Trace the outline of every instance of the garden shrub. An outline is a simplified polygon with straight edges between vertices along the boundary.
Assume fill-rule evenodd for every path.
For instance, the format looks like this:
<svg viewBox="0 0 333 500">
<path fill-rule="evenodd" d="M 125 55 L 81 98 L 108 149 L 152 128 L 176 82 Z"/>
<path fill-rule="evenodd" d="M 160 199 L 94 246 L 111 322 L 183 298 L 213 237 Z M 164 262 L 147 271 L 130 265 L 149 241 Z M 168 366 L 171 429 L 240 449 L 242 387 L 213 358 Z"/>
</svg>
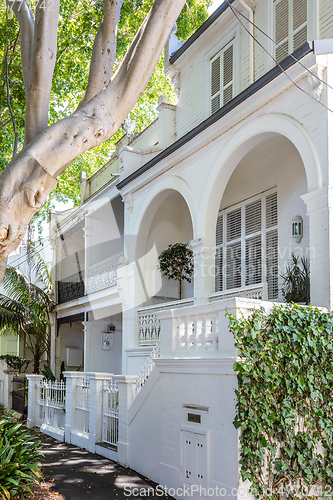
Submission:
<svg viewBox="0 0 333 500">
<path fill-rule="evenodd" d="M 309 496 L 332 496 L 333 484 L 333 315 L 313 307 L 302 307 L 294 304 L 274 306 L 271 313 L 267 314 L 263 309 L 253 311 L 248 318 L 236 319 L 234 315 L 229 315 L 231 330 L 234 334 L 239 357 L 233 368 L 237 373 L 238 383 L 235 427 L 240 429 L 240 470 L 243 481 L 247 479 L 252 483 L 252 492 L 255 497 L 271 499 L 302 498 Z"/>
<path fill-rule="evenodd" d="M 0 498 L 5 500 L 27 498 L 28 494 L 31 494 L 31 486 L 38 484 L 41 477 L 40 468 L 41 464 L 38 461 L 41 455 L 38 451 L 40 444 L 21 423 L 9 416 L 0 418 Z"/>
</svg>

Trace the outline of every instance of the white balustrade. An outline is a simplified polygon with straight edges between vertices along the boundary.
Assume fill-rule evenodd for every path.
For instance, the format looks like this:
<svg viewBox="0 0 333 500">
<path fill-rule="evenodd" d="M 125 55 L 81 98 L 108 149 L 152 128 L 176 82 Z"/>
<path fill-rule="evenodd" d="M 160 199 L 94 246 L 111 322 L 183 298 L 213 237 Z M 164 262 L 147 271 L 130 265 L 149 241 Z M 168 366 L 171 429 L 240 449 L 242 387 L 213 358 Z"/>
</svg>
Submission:
<svg viewBox="0 0 333 500">
<path fill-rule="evenodd" d="M 84 377 L 80 377 L 77 381 L 76 386 L 76 400 L 75 404 L 76 410 L 76 423 L 75 421 L 76 430 L 85 434 L 89 434 L 89 422 L 90 400 L 90 380 Z"/>
<path fill-rule="evenodd" d="M 87 274 L 86 292 L 87 294 L 95 292 L 110 287 L 117 285 L 117 270 L 120 262 L 124 255 L 123 251 L 116 254 L 108 258 L 93 265 L 88 267 Z"/>
<path fill-rule="evenodd" d="M 65 422 L 66 388 L 66 384 L 63 382 L 41 380 L 37 382 L 38 395 L 39 417 L 44 423 L 64 430 Z"/>
<path fill-rule="evenodd" d="M 118 383 L 113 378 L 108 380 L 104 380 L 102 386 L 103 398 L 102 419 L 103 417 L 102 428 L 102 442 L 117 447 L 119 428 L 119 390 Z"/>
<path fill-rule="evenodd" d="M 160 349 L 159 346 L 155 346 L 152 350 L 152 351 L 148 359 L 144 365 L 141 369 L 139 374 L 136 380 L 136 395 L 138 394 L 148 378 L 153 368 L 155 363 L 155 359 L 159 357 L 160 353 Z"/>
<path fill-rule="evenodd" d="M 218 316 L 215 312 L 210 314 L 206 314 L 190 316 L 181 316 L 177 317 L 178 326 L 177 327 L 178 331 L 177 338 L 177 351 L 211 351 L 218 350 Z"/>
<path fill-rule="evenodd" d="M 183 299 L 183 300 L 168 302 L 161 303 L 153 306 L 149 306 L 142 308 L 138 309 L 139 323 L 139 346 L 154 346 L 158 344 L 160 338 L 161 328 L 161 324 L 159 319 L 157 318 L 156 313 L 160 311 L 171 309 L 176 309 L 186 307 L 194 304 L 194 299 Z"/>
</svg>

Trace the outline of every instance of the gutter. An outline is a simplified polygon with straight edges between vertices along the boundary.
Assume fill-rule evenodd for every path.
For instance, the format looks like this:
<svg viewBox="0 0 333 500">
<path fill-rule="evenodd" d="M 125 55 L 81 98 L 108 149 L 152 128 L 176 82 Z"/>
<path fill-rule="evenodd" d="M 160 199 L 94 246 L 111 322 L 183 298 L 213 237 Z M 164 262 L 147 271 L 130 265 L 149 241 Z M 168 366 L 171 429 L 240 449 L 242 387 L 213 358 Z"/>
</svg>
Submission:
<svg viewBox="0 0 333 500">
<path fill-rule="evenodd" d="M 226 115 L 243 102 L 270 83 L 288 69 L 293 66 L 301 59 L 313 51 L 313 42 L 306 42 L 305 44 L 281 62 L 280 66 L 276 66 L 235 97 L 228 103 L 197 126 L 149 161 L 122 181 L 117 184 L 117 189 L 121 189 L 150 169 L 155 165 L 172 154 L 194 138 Z"/>
<path fill-rule="evenodd" d="M 229 3 L 224 3 L 218 7 L 215 11 L 195 32 L 190 38 L 186 40 L 182 46 L 171 56 L 169 60 L 170 64 L 173 64 L 192 44 L 212 25 L 229 7 L 229 4 L 231 4 L 235 1 L 233 0 L 229 0 Z"/>
</svg>

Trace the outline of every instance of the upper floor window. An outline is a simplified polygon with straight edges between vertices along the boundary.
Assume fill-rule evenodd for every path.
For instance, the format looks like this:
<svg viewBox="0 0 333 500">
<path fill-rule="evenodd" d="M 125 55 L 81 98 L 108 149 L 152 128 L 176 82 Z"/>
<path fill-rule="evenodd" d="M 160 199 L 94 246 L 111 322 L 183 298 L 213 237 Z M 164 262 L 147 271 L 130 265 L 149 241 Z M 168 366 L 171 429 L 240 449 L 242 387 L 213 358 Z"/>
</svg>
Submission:
<svg viewBox="0 0 333 500">
<path fill-rule="evenodd" d="M 307 0 L 275 0 L 274 5 L 274 13 L 275 41 L 282 47 L 276 46 L 275 55 L 277 62 L 281 62 L 287 55 L 286 51 L 291 53 L 304 44 L 307 40 L 308 34 L 307 19 L 308 17 Z"/>
<path fill-rule="evenodd" d="M 211 94 L 211 113 L 214 113 L 232 99 L 234 94 L 234 40 L 228 44 L 216 55 L 210 60 Z"/>
</svg>

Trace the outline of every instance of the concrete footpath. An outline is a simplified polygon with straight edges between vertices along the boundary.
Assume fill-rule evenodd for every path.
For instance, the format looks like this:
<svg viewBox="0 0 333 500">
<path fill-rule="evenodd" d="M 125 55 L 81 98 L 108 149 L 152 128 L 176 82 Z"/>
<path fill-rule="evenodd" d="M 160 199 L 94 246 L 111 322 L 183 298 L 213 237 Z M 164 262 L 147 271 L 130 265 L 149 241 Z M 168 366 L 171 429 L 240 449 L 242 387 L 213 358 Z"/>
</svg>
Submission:
<svg viewBox="0 0 333 500">
<path fill-rule="evenodd" d="M 154 491 L 156 484 L 132 470 L 124 468 L 116 463 L 98 455 L 92 454 L 80 448 L 60 442 L 40 432 L 35 432 L 42 444 L 41 452 L 45 455 L 42 460 L 44 477 L 51 489 L 63 496 L 65 500 L 84 500 L 85 498 L 93 500 L 116 500 L 140 498 L 155 498 L 172 499 L 172 497 Z"/>
</svg>

